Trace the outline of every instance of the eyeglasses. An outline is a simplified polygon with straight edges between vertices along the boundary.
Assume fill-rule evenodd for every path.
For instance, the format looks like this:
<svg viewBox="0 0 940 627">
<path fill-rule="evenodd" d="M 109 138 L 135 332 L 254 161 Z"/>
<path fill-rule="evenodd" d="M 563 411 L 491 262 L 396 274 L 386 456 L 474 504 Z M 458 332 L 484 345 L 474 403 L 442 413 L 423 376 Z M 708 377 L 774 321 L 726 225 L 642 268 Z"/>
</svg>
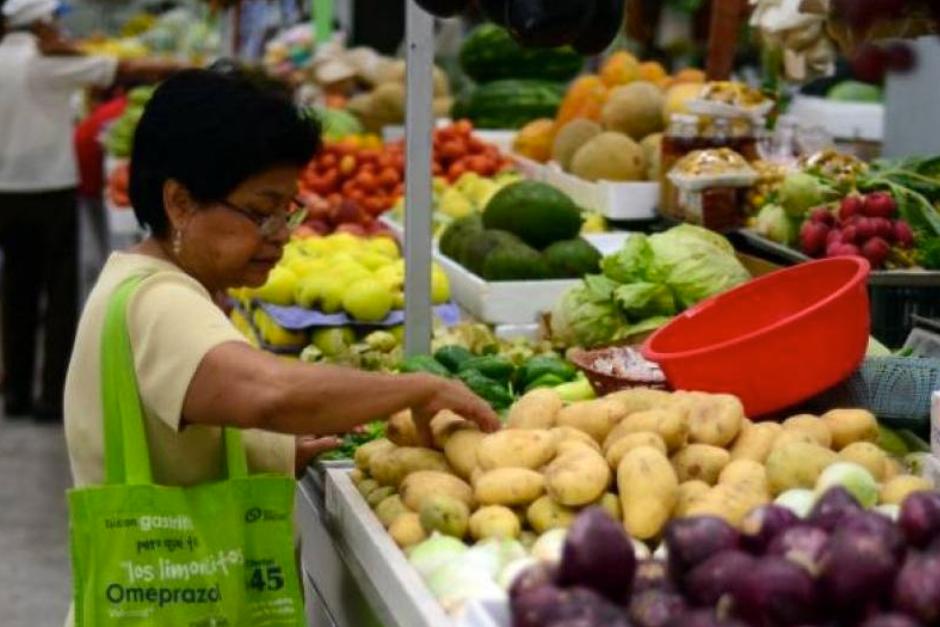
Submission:
<svg viewBox="0 0 940 627">
<path fill-rule="evenodd" d="M 291 232 L 297 229 L 305 220 L 308 212 L 302 201 L 295 197 L 290 200 L 288 208 L 278 210 L 270 214 L 264 214 L 244 208 L 224 200 L 216 202 L 217 204 L 252 221 L 257 227 L 260 235 L 264 238 L 271 238 L 284 228 Z"/>
</svg>

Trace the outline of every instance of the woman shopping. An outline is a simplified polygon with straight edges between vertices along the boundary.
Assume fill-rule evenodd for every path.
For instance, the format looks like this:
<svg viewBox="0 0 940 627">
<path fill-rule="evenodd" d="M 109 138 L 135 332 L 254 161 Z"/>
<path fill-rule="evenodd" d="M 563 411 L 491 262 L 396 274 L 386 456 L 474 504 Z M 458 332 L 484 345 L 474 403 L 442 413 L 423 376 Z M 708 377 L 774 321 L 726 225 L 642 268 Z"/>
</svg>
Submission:
<svg viewBox="0 0 940 627">
<path fill-rule="evenodd" d="M 127 302 L 126 320 L 153 483 L 165 486 L 193 486 L 223 479 L 226 457 L 222 427 L 242 429 L 249 471 L 292 475 L 330 442 L 311 437 L 343 433 L 363 423 L 410 407 L 419 429 L 427 430 L 431 418 L 440 410 L 451 409 L 490 432 L 499 425 L 490 407 L 460 384 L 426 375 L 389 376 L 336 367 L 290 362 L 250 347 L 212 299 L 233 286 L 260 286 L 279 259 L 289 236 L 288 218 L 299 174 L 320 146 L 318 131 L 286 99 L 238 75 L 192 70 L 177 74 L 158 89 L 138 125 L 133 149 L 130 194 L 135 213 L 151 236 L 130 251 L 114 253 L 105 265 L 81 318 L 66 385 L 65 426 L 75 484 L 80 487 L 106 483 L 102 380 L 102 336 L 109 305 L 116 290 L 130 279 L 139 280 Z"/>
</svg>

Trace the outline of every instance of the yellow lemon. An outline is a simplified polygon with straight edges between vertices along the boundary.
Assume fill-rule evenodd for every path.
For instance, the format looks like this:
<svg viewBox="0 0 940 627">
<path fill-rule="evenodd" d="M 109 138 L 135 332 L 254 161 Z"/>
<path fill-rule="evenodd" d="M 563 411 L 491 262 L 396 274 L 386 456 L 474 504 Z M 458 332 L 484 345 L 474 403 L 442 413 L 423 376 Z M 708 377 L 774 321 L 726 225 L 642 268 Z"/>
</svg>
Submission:
<svg viewBox="0 0 940 627">
<path fill-rule="evenodd" d="M 369 322 L 378 322 L 386 318 L 392 308 L 393 300 L 392 292 L 380 282 L 371 278 L 360 280 L 351 285 L 346 291 L 343 298 L 343 307 L 349 315 L 358 320 Z"/>
<path fill-rule="evenodd" d="M 270 273 L 266 283 L 254 292 L 255 297 L 263 301 L 273 304 L 287 306 L 293 304 L 293 299 L 294 289 L 298 279 L 297 275 L 286 267 L 280 266 L 276 266 Z"/>
</svg>

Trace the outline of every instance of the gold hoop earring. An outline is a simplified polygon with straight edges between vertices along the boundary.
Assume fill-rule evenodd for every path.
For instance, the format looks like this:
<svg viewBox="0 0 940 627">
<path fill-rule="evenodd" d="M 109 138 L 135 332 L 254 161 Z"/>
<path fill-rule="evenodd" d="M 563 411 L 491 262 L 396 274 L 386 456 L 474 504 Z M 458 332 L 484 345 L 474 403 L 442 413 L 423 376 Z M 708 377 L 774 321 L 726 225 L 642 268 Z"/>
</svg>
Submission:
<svg viewBox="0 0 940 627">
<path fill-rule="evenodd" d="M 182 235 L 182 230 L 175 230 L 173 239 L 172 248 L 174 256 L 178 257 L 181 255 L 183 246 Z"/>
</svg>

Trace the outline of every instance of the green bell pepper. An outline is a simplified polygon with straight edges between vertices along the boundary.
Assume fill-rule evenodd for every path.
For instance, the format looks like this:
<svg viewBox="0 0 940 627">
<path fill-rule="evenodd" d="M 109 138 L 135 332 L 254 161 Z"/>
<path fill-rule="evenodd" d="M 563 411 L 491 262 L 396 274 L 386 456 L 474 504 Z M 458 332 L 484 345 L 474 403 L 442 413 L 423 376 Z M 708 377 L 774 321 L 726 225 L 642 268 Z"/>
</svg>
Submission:
<svg viewBox="0 0 940 627">
<path fill-rule="evenodd" d="M 582 376 L 570 382 L 558 386 L 554 388 L 563 401 L 568 402 L 576 402 L 595 399 L 597 396 L 589 381 Z"/>
<path fill-rule="evenodd" d="M 403 361 L 400 369 L 402 373 L 427 373 L 443 377 L 450 377 L 451 374 L 449 370 L 429 355 L 418 355 L 407 358 Z"/>
<path fill-rule="evenodd" d="M 504 383 L 508 383 L 515 371 L 515 365 L 507 358 L 500 356 L 483 356 L 473 358 L 464 362 L 460 367 L 459 372 L 470 371 L 476 371 L 493 380 Z"/>
<path fill-rule="evenodd" d="M 498 410 L 507 408 L 512 405 L 514 399 L 507 387 L 499 382 L 494 380 L 475 370 L 463 370 L 458 374 L 458 378 L 473 392 L 488 402 L 494 409 Z"/>
<path fill-rule="evenodd" d="M 527 389 L 531 384 L 543 376 L 551 374 L 556 376 L 564 382 L 573 380 L 577 374 L 577 369 L 571 364 L 559 357 L 550 355 L 535 356 L 526 362 L 517 373 L 517 383 L 518 387 Z"/>
<path fill-rule="evenodd" d="M 474 354 L 465 347 L 458 345 L 444 346 L 434 353 L 434 358 L 448 369 L 451 373 L 457 373 L 463 363 L 474 358 Z"/>
<path fill-rule="evenodd" d="M 545 374 L 531 383 L 525 388 L 525 392 L 528 392 L 534 389 L 541 388 L 555 388 L 567 382 L 565 380 L 554 374 Z"/>
</svg>

